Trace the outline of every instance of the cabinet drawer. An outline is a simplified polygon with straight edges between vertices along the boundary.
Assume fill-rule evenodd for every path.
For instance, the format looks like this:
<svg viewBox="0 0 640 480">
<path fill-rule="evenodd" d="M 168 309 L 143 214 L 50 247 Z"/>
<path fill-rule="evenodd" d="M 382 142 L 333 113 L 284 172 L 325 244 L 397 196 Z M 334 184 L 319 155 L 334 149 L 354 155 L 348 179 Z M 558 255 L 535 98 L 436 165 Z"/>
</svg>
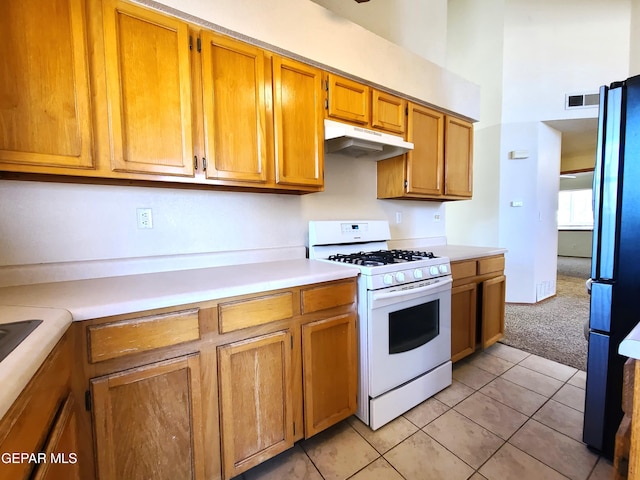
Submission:
<svg viewBox="0 0 640 480">
<path fill-rule="evenodd" d="M 456 262 L 451 264 L 451 269 L 453 280 L 457 280 L 462 278 L 471 277 L 476 275 L 476 260 L 471 260 L 469 261 Z"/>
<path fill-rule="evenodd" d="M 123 356 L 187 342 L 199 339 L 200 335 L 198 319 L 198 308 L 183 311 L 153 316 L 137 318 L 100 325 L 88 327 L 88 349 L 90 362 L 94 363 Z"/>
<path fill-rule="evenodd" d="M 504 256 L 498 256 L 494 257 L 484 258 L 478 261 L 478 275 L 481 275 L 496 272 L 500 272 L 504 270 L 505 263 Z"/>
<path fill-rule="evenodd" d="M 226 333 L 248 327 L 256 326 L 275 321 L 287 319 L 293 317 L 293 296 L 292 291 L 270 295 L 223 303 L 218 305 L 219 315 L 219 329 L 220 333 Z"/>
<path fill-rule="evenodd" d="M 345 282 L 343 283 L 315 287 L 308 289 L 302 291 L 301 304 L 301 309 L 303 314 L 309 313 L 344 305 L 354 303 L 356 296 L 356 288 L 354 282 Z"/>
</svg>

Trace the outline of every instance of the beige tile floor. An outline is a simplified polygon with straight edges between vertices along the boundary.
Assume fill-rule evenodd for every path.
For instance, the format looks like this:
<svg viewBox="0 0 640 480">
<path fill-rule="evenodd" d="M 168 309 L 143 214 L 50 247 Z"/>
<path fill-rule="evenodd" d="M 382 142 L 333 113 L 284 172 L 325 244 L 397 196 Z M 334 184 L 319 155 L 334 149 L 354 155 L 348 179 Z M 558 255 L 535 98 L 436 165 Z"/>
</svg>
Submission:
<svg viewBox="0 0 640 480">
<path fill-rule="evenodd" d="M 585 381 L 586 373 L 499 343 L 454 365 L 452 385 L 375 432 L 354 416 L 307 440 L 298 443 L 291 449 L 235 478 L 245 480 L 420 480 L 424 479 L 519 480 L 559 479 L 596 480 L 612 478 L 613 468 L 610 462 L 588 450 L 581 440 Z"/>
</svg>

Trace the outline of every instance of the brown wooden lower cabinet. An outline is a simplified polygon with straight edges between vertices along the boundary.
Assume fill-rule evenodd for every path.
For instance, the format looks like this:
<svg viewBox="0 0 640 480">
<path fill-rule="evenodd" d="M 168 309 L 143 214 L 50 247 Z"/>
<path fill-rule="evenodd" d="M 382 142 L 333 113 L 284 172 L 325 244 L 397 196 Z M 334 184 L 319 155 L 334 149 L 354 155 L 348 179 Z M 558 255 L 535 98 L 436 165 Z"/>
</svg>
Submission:
<svg viewBox="0 0 640 480">
<path fill-rule="evenodd" d="M 287 449 L 298 440 L 309 437 L 350 416 L 356 409 L 357 382 L 356 279 L 352 278 L 173 307 L 74 323 L 0 422 L 0 452 L 41 453 L 60 462 L 1 464 L 0 479 L 77 480 L 167 479 L 228 480 Z M 278 306 L 272 321 L 265 321 L 265 313 L 254 308 L 257 303 L 263 305 Z M 228 324 L 230 311 L 243 322 Z"/>
<path fill-rule="evenodd" d="M 477 284 L 471 282 L 470 284 L 459 286 L 452 288 L 451 307 L 451 340 L 452 362 L 455 362 L 474 352 L 476 343 L 476 323 L 475 319 L 477 314 Z"/>
<path fill-rule="evenodd" d="M 75 425 L 73 397 L 71 393 L 71 374 L 72 370 L 70 337 L 67 333 L 58 343 L 20 395 L 0 421 L 0 454 L 34 454 L 30 461 L 1 461 L 0 466 L 0 480 L 43 479 L 77 479 L 78 458 L 75 464 L 62 464 L 63 459 L 69 462 L 74 460 L 69 454 L 78 452 L 73 448 L 77 443 Z"/>
<path fill-rule="evenodd" d="M 452 326 L 451 337 L 451 345 L 452 363 L 460 360 L 473 353 L 478 348 L 487 348 L 502 338 L 504 334 L 504 323 L 506 278 L 503 274 L 504 266 L 504 255 L 452 262 L 451 266 L 453 279 L 451 315 Z"/>
<path fill-rule="evenodd" d="M 503 275 L 482 282 L 482 347 L 486 348 L 500 340 L 504 335 L 505 296 L 506 286 L 506 277 Z"/>
<path fill-rule="evenodd" d="M 289 331 L 281 331 L 218 347 L 219 385 L 223 466 L 225 478 L 233 477 L 293 446 L 292 394 L 291 389 L 292 338 Z"/>
<path fill-rule="evenodd" d="M 32 478 L 36 480 L 81 480 L 79 467 L 78 446 L 75 404 L 73 395 L 71 392 L 61 407 L 44 450 L 48 462 L 40 464 Z"/>
<path fill-rule="evenodd" d="M 91 380 L 98 479 L 103 480 L 114 480 L 143 478 L 164 479 L 204 479 L 204 460 L 202 450 L 202 411 L 200 389 L 199 355 L 194 354 L 100 377 Z"/>
<path fill-rule="evenodd" d="M 357 385 L 356 278 L 351 278 L 186 305 L 81 322 L 72 325 L 76 346 L 75 397 L 89 400 L 77 408 L 81 479 L 116 480 L 135 478 L 228 480 L 293 446 L 295 441 L 309 437 L 355 413 Z"/>
<path fill-rule="evenodd" d="M 348 417 L 355 412 L 357 405 L 357 354 L 356 331 L 356 313 L 346 314 L 305 324 L 302 328 L 305 436 L 309 437 Z"/>
</svg>

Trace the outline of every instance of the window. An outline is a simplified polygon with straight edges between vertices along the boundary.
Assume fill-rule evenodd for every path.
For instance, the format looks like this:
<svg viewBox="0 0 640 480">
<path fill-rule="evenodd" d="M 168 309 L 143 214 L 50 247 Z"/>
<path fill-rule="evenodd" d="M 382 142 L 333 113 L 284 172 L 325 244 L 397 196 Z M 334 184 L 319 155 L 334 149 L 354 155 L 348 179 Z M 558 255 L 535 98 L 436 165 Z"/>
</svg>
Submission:
<svg viewBox="0 0 640 480">
<path fill-rule="evenodd" d="M 592 195 L 592 189 L 582 189 L 580 190 L 564 190 L 559 192 L 558 213 L 558 229 L 593 230 L 593 224 Z"/>
</svg>

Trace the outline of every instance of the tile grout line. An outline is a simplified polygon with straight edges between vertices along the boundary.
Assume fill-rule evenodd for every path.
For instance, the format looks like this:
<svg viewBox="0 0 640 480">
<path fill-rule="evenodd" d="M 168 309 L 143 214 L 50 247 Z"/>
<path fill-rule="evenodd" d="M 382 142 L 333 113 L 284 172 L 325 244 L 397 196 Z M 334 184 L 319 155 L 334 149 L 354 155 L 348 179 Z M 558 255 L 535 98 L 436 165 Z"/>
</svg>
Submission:
<svg viewBox="0 0 640 480">
<path fill-rule="evenodd" d="M 530 354 L 515 363 L 511 361 L 484 351 L 488 355 L 513 364 L 503 372 L 498 375 L 477 365 L 468 364 L 494 376 L 493 379 L 478 388 L 473 387 L 464 383 L 459 380 L 454 379 L 464 386 L 473 390 L 473 392 L 451 406 L 437 399 L 441 403 L 447 407 L 447 410 L 438 414 L 423 426 L 421 427 L 406 417 L 402 414 L 401 416 L 417 429 L 417 430 L 393 446 L 382 453 L 353 426 L 345 418 L 344 422 L 362 438 L 377 454 L 376 458 L 348 477 L 350 479 L 357 475 L 375 462 L 381 459 L 395 471 L 402 479 L 407 480 L 385 456 L 386 454 L 406 441 L 417 433 L 422 432 L 464 464 L 473 470 L 472 476 L 476 474 L 482 475 L 479 470 L 488 462 L 495 457 L 496 453 L 502 449 L 508 443 L 510 447 L 514 448 L 522 453 L 546 466 L 566 478 L 566 476 L 554 468 L 509 442 L 531 419 L 555 432 L 571 440 L 576 441 L 575 439 L 538 420 L 533 418 L 543 407 L 547 405 L 552 398 L 561 389 L 567 385 L 571 385 L 579 389 L 583 390 L 581 387 L 568 383 L 581 370 L 577 369 L 567 380 L 561 380 L 519 364 L 533 354 Z M 465 461 L 435 438 L 428 433 L 425 428 L 451 410 L 462 416 L 483 429 L 493 434 L 503 442 L 500 445 L 482 464 L 475 468 Z M 474 421 L 454 408 L 470 397 L 476 392 L 513 410 L 525 416 L 526 420 L 506 440 L 490 430 Z M 542 405 L 529 415 L 518 410 L 480 391 L 483 388 L 498 378 L 542 396 L 546 398 Z M 544 376 L 561 382 L 561 386 L 556 389 L 550 396 L 547 396 L 511 381 L 502 376 L 507 372 L 517 365 L 521 367 Z M 300 448 L 323 480 L 326 480 L 326 478 L 304 448 Z M 586 477 L 587 479 L 592 475 L 602 456 L 598 455 L 596 461 Z M 555 400 L 554 401 L 577 412 L 581 412 L 571 406 Z M 431 397 L 435 399 L 435 395 Z"/>
<path fill-rule="evenodd" d="M 479 471 L 482 466 L 491 460 L 498 451 L 508 443 L 511 447 L 515 448 L 524 454 L 536 460 L 566 478 L 569 478 L 550 465 L 528 453 L 522 450 L 510 442 L 510 440 L 531 420 L 532 420 L 538 423 L 569 439 L 586 446 L 583 442 L 577 441 L 573 438 L 538 420 L 533 418 L 534 415 L 547 404 L 558 391 L 566 385 L 571 385 L 567 382 L 582 370 L 577 369 L 569 378 L 564 381 L 529 368 L 520 364 L 520 363 L 534 354 L 530 354 L 519 361 L 515 363 L 487 352 L 485 353 L 509 362 L 514 364 L 498 376 L 495 373 L 485 369 L 478 365 L 472 365 L 470 361 L 467 364 L 474 367 L 496 376 L 490 382 L 477 389 L 457 380 L 464 385 L 474 390 L 474 393 L 479 393 L 513 410 L 526 416 L 527 420 L 510 435 L 508 439 L 504 440 L 503 444 L 484 462 L 475 472 L 482 475 Z M 539 407 L 530 415 L 525 414 L 502 402 L 487 395 L 480 391 L 480 389 L 492 382 L 497 378 L 502 378 L 503 380 L 526 389 L 531 392 L 543 395 L 539 393 L 529 389 L 528 388 L 510 381 L 507 379 L 502 377 L 505 373 L 517 365 L 518 365 L 526 369 L 543 375 L 549 378 L 562 382 L 561 386 L 555 390 L 551 396 L 542 395 L 547 398 L 544 403 Z M 487 430 L 502 439 L 501 437 L 485 427 L 481 425 L 457 410 L 455 411 L 477 425 Z M 587 480 L 591 476 L 602 456 L 598 454 L 596 461 L 586 478 Z M 554 401 L 579 413 L 584 413 L 570 406 L 556 400 Z M 471 394 L 449 409 L 455 409 L 456 406 L 471 396 Z M 579 386 L 572 385 L 573 386 L 582 390 Z"/>
</svg>

